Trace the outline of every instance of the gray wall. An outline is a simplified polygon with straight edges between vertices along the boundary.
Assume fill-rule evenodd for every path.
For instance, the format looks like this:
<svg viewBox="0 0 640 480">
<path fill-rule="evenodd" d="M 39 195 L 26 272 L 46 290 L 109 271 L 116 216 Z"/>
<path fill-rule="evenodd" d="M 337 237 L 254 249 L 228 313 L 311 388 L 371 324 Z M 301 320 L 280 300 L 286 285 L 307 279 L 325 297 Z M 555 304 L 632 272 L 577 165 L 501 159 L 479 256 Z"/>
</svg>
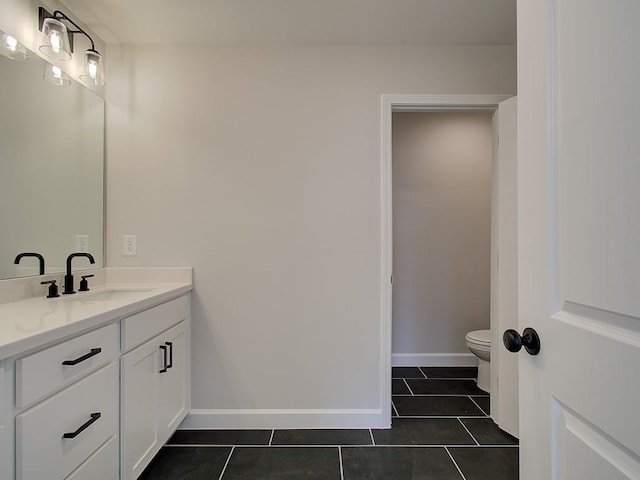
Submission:
<svg viewBox="0 0 640 480">
<path fill-rule="evenodd" d="M 357 418 L 380 419 L 384 376 L 381 367 L 382 324 L 381 95 L 408 93 L 506 94 L 515 92 L 515 56 L 513 47 L 342 46 L 294 47 L 112 47 L 108 49 L 107 132 L 107 259 L 109 266 L 149 266 L 190 265 L 194 266 L 193 335 L 193 406 L 209 420 L 218 418 L 220 426 L 239 426 L 238 417 L 250 413 L 252 425 L 271 416 L 307 413 L 302 426 L 328 425 L 334 412 L 346 414 L 345 421 L 355 425 Z M 137 234 L 138 257 L 122 257 L 122 234 Z"/>
<path fill-rule="evenodd" d="M 453 364 L 457 359 L 448 354 L 469 353 L 465 343 L 465 334 L 472 330 L 489 328 L 490 280 L 491 179 L 492 173 L 492 121 L 490 112 L 469 113 L 394 113 L 392 126 L 393 158 L 393 344 L 394 364 L 407 363 L 400 360 L 403 356 L 419 365 L 434 363 Z"/>
</svg>

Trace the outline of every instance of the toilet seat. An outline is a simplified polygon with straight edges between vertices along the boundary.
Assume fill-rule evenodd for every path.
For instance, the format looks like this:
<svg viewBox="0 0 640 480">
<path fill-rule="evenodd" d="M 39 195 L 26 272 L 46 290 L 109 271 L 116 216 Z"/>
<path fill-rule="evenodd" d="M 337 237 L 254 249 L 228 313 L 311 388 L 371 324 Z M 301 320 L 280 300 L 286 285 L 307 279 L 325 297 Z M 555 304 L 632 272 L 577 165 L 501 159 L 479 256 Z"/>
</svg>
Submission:
<svg viewBox="0 0 640 480">
<path fill-rule="evenodd" d="M 491 345 L 491 339 L 490 330 L 478 330 L 467 333 L 466 338 L 467 343 L 476 347 L 483 349 L 490 349 Z"/>
</svg>

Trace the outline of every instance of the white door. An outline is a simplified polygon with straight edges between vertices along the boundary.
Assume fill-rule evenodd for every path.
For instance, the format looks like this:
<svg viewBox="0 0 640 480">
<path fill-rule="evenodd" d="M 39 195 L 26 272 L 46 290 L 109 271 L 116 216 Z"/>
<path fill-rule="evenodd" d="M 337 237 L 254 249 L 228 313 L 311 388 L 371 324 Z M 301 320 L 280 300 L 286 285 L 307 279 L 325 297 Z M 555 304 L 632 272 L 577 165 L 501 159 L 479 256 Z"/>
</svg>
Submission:
<svg viewBox="0 0 640 480">
<path fill-rule="evenodd" d="M 502 332 L 507 329 L 518 329 L 517 288 L 517 98 L 513 97 L 500 103 L 494 117 L 494 157 L 492 187 L 492 229 L 491 312 L 491 416 L 500 428 L 519 438 L 518 419 L 518 366 L 519 356 L 506 350 L 502 345 Z"/>
<path fill-rule="evenodd" d="M 541 351 L 536 357 L 520 352 L 520 402 L 521 480 L 576 479 L 610 480 L 640 478 L 640 416 L 637 405 L 640 394 L 640 66 L 640 2 L 636 0 L 518 0 L 518 94 L 519 314 L 520 328 L 535 327 L 541 339 Z"/>
</svg>

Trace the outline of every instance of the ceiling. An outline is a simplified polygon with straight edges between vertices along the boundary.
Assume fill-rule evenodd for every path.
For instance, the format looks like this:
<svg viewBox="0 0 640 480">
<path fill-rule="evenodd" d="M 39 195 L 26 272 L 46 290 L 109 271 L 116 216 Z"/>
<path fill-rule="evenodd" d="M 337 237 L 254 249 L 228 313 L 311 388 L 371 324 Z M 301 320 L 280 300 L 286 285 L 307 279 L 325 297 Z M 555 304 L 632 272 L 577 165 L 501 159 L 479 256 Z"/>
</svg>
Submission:
<svg viewBox="0 0 640 480">
<path fill-rule="evenodd" d="M 513 45 L 516 41 L 516 0 L 62 0 L 65 6 L 107 43 L 142 44 L 158 45 L 171 43 L 188 44 L 354 44 L 360 45 L 403 44 Z"/>
</svg>

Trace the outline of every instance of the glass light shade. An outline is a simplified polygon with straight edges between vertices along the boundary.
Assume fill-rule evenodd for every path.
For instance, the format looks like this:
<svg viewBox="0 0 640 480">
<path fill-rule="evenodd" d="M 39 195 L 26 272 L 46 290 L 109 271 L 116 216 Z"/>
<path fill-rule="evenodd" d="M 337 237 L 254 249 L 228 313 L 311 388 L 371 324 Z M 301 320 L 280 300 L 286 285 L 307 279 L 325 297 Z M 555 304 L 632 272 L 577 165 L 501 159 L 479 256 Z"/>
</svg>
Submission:
<svg viewBox="0 0 640 480">
<path fill-rule="evenodd" d="M 0 32 L 2 39 L 0 46 L 0 53 L 5 56 L 11 59 L 20 61 L 27 60 L 29 57 L 28 50 L 20 43 L 16 39 L 10 35 Z"/>
<path fill-rule="evenodd" d="M 46 56 L 60 60 L 67 60 L 71 59 L 70 40 L 66 26 L 59 20 L 52 18 L 46 18 L 43 23 L 42 30 L 42 38 L 39 50 Z"/>
<path fill-rule="evenodd" d="M 45 66 L 43 77 L 46 81 L 54 85 L 59 86 L 66 86 L 71 84 L 71 80 L 58 66 L 47 63 Z"/>
<path fill-rule="evenodd" d="M 105 85 L 104 74 L 101 55 L 96 50 L 87 50 L 85 53 L 85 59 L 80 76 L 80 79 L 87 83 L 94 85 Z"/>
</svg>

